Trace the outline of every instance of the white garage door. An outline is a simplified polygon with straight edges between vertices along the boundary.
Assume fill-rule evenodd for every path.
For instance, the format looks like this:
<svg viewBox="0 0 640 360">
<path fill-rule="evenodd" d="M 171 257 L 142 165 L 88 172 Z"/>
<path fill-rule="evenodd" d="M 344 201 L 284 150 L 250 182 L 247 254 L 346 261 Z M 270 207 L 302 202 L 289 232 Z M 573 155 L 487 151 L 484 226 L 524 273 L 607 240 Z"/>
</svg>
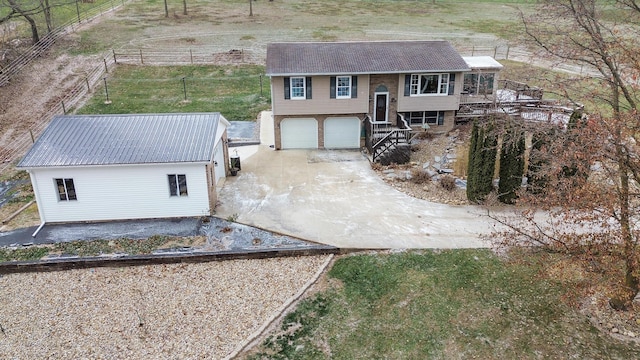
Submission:
<svg viewBox="0 0 640 360">
<path fill-rule="evenodd" d="M 324 123 L 324 147 L 328 149 L 341 149 L 360 148 L 360 133 L 361 135 L 360 121 L 358 118 L 348 117 L 342 118 L 327 118 Z"/>
<path fill-rule="evenodd" d="M 287 118 L 282 121 L 280 125 L 281 131 L 282 149 L 299 149 L 318 148 L 318 128 L 316 119 L 312 118 Z"/>
</svg>

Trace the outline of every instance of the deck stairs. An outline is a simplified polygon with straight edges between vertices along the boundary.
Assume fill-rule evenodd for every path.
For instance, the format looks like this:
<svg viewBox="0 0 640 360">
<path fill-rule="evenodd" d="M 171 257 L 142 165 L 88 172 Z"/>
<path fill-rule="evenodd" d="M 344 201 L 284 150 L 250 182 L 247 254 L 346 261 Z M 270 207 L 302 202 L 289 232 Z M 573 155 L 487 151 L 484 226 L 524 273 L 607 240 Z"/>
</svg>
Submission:
<svg viewBox="0 0 640 360">
<path fill-rule="evenodd" d="M 416 133 L 408 125 L 406 121 L 399 113 L 397 123 L 401 126 L 394 126 L 390 124 L 377 124 L 372 122 L 370 117 L 365 118 L 366 132 L 366 142 L 371 162 L 378 162 L 393 153 L 399 151 L 406 152 L 409 147 L 411 141 Z"/>
</svg>

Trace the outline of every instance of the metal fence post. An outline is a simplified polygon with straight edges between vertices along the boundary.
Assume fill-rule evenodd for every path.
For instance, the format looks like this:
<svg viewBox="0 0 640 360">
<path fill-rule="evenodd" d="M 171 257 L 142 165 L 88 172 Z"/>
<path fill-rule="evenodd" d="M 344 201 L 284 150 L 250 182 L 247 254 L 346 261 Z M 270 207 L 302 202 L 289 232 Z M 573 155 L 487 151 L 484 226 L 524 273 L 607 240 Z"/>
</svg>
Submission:
<svg viewBox="0 0 640 360">
<path fill-rule="evenodd" d="M 106 73 L 108 73 L 108 68 L 106 60 L 106 58 L 103 58 L 105 70 Z"/>
<path fill-rule="evenodd" d="M 140 56 L 141 64 L 145 64 L 144 63 L 142 51 L 140 48 L 139 52 L 140 50 Z"/>
<path fill-rule="evenodd" d="M 186 86 L 186 82 L 185 78 L 187 77 L 182 77 L 183 88 L 184 96 L 184 100 L 186 103 L 187 99 Z"/>
<path fill-rule="evenodd" d="M 193 63 L 193 58 L 192 49 L 189 49 L 190 55 L 190 59 L 192 65 Z"/>
<path fill-rule="evenodd" d="M 114 62 L 114 64 L 117 64 L 116 54 L 114 49 L 112 49 L 113 56 Z"/>
</svg>

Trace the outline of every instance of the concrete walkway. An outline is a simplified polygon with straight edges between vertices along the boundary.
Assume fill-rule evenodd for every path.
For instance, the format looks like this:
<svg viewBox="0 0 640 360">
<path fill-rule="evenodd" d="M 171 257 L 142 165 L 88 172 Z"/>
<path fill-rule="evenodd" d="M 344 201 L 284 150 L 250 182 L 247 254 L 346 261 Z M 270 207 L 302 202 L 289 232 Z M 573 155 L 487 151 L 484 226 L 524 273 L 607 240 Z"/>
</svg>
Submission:
<svg viewBox="0 0 640 360">
<path fill-rule="evenodd" d="M 216 208 L 216 216 L 223 218 L 236 217 L 238 222 L 320 243 L 346 248 L 472 248 L 489 246 L 480 239 L 480 235 L 491 233 L 494 224 L 485 215 L 487 210 L 474 206 L 453 206 L 429 202 L 411 197 L 387 185 L 371 168 L 367 159 L 358 151 L 302 150 L 275 151 L 267 146 L 274 142 L 268 133 L 273 134 L 273 126 L 268 112 L 261 120 L 261 145 L 242 148 L 240 153 L 242 169 L 236 177 L 228 177 L 219 195 L 219 204 Z"/>
</svg>

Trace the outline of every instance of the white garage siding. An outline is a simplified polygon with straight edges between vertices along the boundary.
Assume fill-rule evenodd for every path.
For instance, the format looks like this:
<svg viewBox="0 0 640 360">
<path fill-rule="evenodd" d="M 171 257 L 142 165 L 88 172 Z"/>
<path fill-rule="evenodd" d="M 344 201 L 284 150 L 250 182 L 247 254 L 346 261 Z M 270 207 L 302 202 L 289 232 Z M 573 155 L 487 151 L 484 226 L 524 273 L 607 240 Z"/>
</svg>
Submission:
<svg viewBox="0 0 640 360">
<path fill-rule="evenodd" d="M 361 124 L 360 119 L 353 117 L 334 117 L 325 119 L 324 124 L 324 147 L 328 149 L 356 149 L 360 147 Z"/>
<path fill-rule="evenodd" d="M 280 125 L 282 149 L 313 149 L 318 148 L 318 124 L 316 119 L 312 118 L 289 118 L 282 120 Z"/>
<path fill-rule="evenodd" d="M 181 217 L 209 215 L 209 208 L 205 164 L 185 164 L 139 165 L 66 168 L 47 169 L 43 168 L 30 170 L 38 185 L 37 201 L 46 222 L 99 221 L 123 219 Z M 54 182 L 55 178 L 72 178 L 77 196 L 76 201 L 59 201 L 57 189 Z M 188 196 L 170 196 L 167 174 L 186 174 Z"/>
<path fill-rule="evenodd" d="M 223 143 L 222 141 L 219 141 L 214 151 L 214 161 L 215 183 L 216 187 L 220 180 L 226 176 L 225 171 L 225 161 Z"/>
</svg>

